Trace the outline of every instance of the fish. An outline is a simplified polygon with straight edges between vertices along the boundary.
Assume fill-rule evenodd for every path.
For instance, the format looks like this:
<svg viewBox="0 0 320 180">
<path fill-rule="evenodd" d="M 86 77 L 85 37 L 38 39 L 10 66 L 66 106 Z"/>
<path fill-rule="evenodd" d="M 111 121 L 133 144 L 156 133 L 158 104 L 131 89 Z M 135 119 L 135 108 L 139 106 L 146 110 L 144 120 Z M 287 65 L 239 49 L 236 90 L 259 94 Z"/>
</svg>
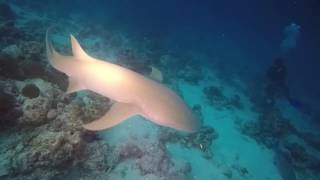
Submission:
<svg viewBox="0 0 320 180">
<path fill-rule="evenodd" d="M 90 131 L 100 131 L 111 128 L 119 124 L 133 116 L 139 115 L 152 122 L 161 126 L 172 128 L 179 131 L 190 132 L 198 131 L 201 126 L 198 119 L 193 114 L 191 110 L 185 102 L 173 91 L 160 82 L 162 78 L 158 71 L 154 69 L 157 75 L 153 77 L 161 78 L 157 81 L 126 68 L 116 64 L 111 63 L 107 61 L 95 58 L 87 54 L 83 49 L 76 38 L 70 33 L 70 38 L 73 56 L 62 55 L 55 50 L 49 38 L 49 28 L 45 36 L 46 46 L 46 52 L 49 63 L 52 67 L 68 76 L 68 87 L 65 93 L 68 94 L 83 90 L 89 90 L 111 99 L 114 103 L 106 114 L 96 120 L 83 125 L 83 128 Z"/>
</svg>

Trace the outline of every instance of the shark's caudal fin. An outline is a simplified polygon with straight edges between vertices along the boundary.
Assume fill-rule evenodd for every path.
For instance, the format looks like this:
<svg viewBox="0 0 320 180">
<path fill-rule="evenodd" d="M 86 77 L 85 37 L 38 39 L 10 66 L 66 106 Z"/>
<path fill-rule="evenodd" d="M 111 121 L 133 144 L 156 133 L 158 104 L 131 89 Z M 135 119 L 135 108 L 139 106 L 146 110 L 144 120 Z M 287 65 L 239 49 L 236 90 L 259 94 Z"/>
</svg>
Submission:
<svg viewBox="0 0 320 180">
<path fill-rule="evenodd" d="M 62 67 L 66 66 L 65 65 L 65 63 L 69 58 L 69 56 L 64 56 L 58 53 L 53 47 L 49 39 L 49 35 L 51 28 L 48 28 L 47 32 L 46 30 L 46 40 L 45 38 L 46 44 L 46 49 L 47 57 L 51 65 L 56 69 L 63 72 Z"/>
<path fill-rule="evenodd" d="M 114 103 L 110 110 L 103 116 L 99 119 L 87 124 L 83 125 L 84 128 L 88 130 L 94 131 L 98 131 L 110 128 L 128 119 L 129 117 L 140 114 L 140 111 L 138 107 L 130 104 L 117 102 L 115 103 Z"/>
</svg>

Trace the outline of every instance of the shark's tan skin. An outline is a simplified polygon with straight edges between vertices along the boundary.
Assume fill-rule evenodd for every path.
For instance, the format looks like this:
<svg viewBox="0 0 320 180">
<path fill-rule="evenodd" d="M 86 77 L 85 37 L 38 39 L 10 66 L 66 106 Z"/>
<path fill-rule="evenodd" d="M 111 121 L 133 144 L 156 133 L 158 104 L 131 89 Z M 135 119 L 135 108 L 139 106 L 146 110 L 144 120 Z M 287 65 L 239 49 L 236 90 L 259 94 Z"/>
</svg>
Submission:
<svg viewBox="0 0 320 180">
<path fill-rule="evenodd" d="M 101 60 L 91 57 L 83 50 L 77 40 L 71 34 L 71 40 L 73 56 L 65 56 L 61 55 L 55 51 L 48 38 L 48 31 L 46 34 L 46 42 L 47 56 L 51 65 L 56 69 L 68 75 L 69 79 L 69 86 L 66 93 L 70 93 L 87 89 L 109 98 L 115 101 L 111 108 L 103 117 L 83 126 L 86 130 L 98 131 L 110 128 L 135 115 L 140 115 L 153 122 L 160 125 L 173 128 L 178 130 L 190 132 L 196 131 L 200 127 L 198 120 L 193 116 L 191 111 L 179 96 L 178 96 L 171 90 L 159 83 L 143 76 L 135 72 L 120 66 Z"/>
</svg>

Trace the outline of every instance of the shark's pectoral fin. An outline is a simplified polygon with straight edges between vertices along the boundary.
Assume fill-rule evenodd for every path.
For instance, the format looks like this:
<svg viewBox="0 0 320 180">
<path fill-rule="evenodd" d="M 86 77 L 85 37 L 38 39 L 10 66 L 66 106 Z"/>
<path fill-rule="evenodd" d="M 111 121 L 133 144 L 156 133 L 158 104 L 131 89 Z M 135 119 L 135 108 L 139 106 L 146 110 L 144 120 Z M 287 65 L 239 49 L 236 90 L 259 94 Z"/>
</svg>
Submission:
<svg viewBox="0 0 320 180">
<path fill-rule="evenodd" d="M 81 85 L 78 81 L 70 77 L 69 78 L 69 84 L 67 89 L 66 94 L 69 94 L 77 91 L 84 90 L 85 88 L 85 87 Z"/>
<path fill-rule="evenodd" d="M 125 103 L 116 102 L 113 105 L 107 113 L 99 119 L 96 120 L 90 123 L 83 125 L 84 128 L 88 130 L 94 131 L 98 131 L 110 128 L 117 125 L 126 120 L 130 117 L 141 113 L 140 108 L 134 105 Z"/>
</svg>

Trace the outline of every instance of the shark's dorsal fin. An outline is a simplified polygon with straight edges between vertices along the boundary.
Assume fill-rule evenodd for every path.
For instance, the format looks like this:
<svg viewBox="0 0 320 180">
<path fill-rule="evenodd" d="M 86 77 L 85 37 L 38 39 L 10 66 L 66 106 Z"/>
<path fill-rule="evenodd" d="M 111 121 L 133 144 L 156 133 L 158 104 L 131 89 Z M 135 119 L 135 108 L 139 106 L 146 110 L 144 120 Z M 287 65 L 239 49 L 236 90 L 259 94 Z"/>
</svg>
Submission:
<svg viewBox="0 0 320 180">
<path fill-rule="evenodd" d="M 162 72 L 158 69 L 152 66 L 151 67 L 152 71 L 151 72 L 149 76 L 150 76 L 150 78 L 158 81 L 161 82 L 163 81 L 163 77 Z"/>
<path fill-rule="evenodd" d="M 103 116 L 101 118 L 94 121 L 90 123 L 83 125 L 84 128 L 88 130 L 94 131 L 98 131 L 110 128 L 117 125 L 126 120 L 130 117 L 141 113 L 140 109 L 136 106 L 131 104 L 117 102 L 112 105 L 112 106 L 108 112 Z"/>
<path fill-rule="evenodd" d="M 85 61 L 93 59 L 84 51 L 79 43 L 75 37 L 71 34 L 70 34 L 72 49 L 73 54 L 76 58 L 77 56 L 77 60 L 81 60 Z"/>
<path fill-rule="evenodd" d="M 69 77 L 69 84 L 66 92 L 64 93 L 68 94 L 78 91 L 86 89 L 86 88 L 75 79 L 71 77 Z"/>
</svg>

